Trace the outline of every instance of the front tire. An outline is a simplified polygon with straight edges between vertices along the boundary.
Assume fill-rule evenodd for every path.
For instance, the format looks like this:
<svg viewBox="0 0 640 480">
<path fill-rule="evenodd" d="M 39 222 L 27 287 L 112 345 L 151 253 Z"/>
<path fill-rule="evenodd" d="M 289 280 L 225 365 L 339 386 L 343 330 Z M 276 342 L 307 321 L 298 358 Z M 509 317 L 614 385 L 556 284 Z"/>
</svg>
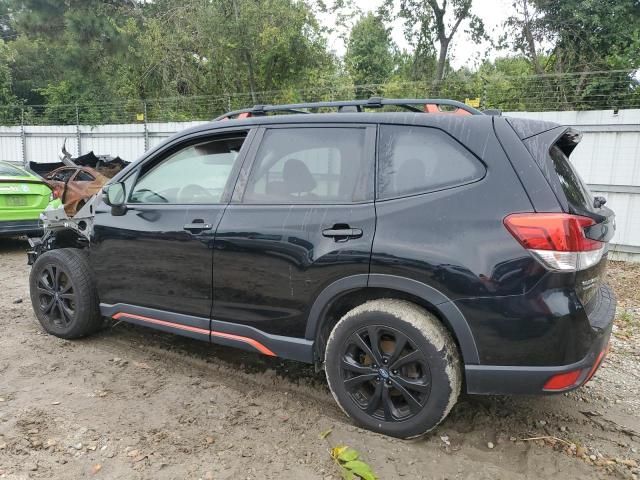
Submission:
<svg viewBox="0 0 640 480">
<path fill-rule="evenodd" d="M 38 257 L 32 268 L 30 275 L 30 293 L 33 309 L 38 320 L 44 329 L 50 334 L 67 339 L 79 338 L 90 334 L 99 329 L 102 324 L 97 293 L 86 252 L 72 247 L 48 251 Z"/>
<path fill-rule="evenodd" d="M 425 309 L 408 301 L 393 299 L 381 299 L 367 302 L 348 312 L 335 326 L 327 342 L 325 357 L 326 376 L 333 396 L 345 413 L 363 427 L 387 435 L 402 438 L 411 438 L 425 434 L 437 426 L 447 415 L 456 402 L 461 389 L 462 375 L 457 347 L 449 332 L 436 317 Z"/>
</svg>

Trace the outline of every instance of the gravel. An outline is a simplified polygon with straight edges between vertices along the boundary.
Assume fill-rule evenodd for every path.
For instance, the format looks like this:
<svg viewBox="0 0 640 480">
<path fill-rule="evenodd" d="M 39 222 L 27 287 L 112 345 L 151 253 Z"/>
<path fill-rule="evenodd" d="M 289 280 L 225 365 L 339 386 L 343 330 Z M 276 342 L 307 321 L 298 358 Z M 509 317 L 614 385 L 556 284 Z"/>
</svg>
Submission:
<svg viewBox="0 0 640 480">
<path fill-rule="evenodd" d="M 139 479 L 202 478 L 229 479 L 337 479 L 341 477 L 328 451 L 340 443 L 357 449 L 381 479 L 407 478 L 494 479 L 566 478 L 632 478 L 637 475 L 640 422 L 640 327 L 640 265 L 612 262 L 607 276 L 620 301 L 611 352 L 589 386 L 564 395 L 541 397 L 488 397 L 463 395 L 443 424 L 425 438 L 409 441 L 392 439 L 354 427 L 333 402 L 323 375 L 306 365 L 278 360 L 123 324 L 79 341 L 66 341 L 44 334 L 35 320 L 29 300 L 25 243 L 0 239 L 0 318 L 3 328 L 0 347 L 0 478 L 32 478 L 55 479 L 80 478 Z"/>
</svg>

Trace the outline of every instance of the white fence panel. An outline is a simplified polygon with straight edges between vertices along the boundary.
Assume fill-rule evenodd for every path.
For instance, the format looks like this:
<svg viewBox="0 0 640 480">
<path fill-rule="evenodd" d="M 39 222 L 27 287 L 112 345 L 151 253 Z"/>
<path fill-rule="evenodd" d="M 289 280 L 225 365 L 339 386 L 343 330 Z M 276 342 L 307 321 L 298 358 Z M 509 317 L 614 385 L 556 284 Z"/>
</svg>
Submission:
<svg viewBox="0 0 640 480">
<path fill-rule="evenodd" d="M 4 160 L 22 163 L 23 161 L 23 147 L 21 133 L 21 127 L 14 127 L 0 126 L 0 160 Z"/>
<path fill-rule="evenodd" d="M 624 246 L 637 246 L 638 234 L 640 231 L 640 195 L 636 194 L 607 192 L 595 192 L 600 195 L 606 196 L 608 200 L 607 205 L 611 207 L 616 213 L 616 218 L 617 230 L 613 242 L 617 244 L 616 251 L 626 251 L 630 248 L 625 249 Z M 637 252 L 629 251 L 628 253 L 639 253 Z"/>
<path fill-rule="evenodd" d="M 84 126 L 80 127 L 80 134 L 81 150 L 83 154 L 92 151 L 97 154 L 109 154 L 120 157 L 126 160 L 131 161 L 137 158 L 145 151 L 144 124 L 117 124 L 115 125 L 103 125 L 91 127 Z"/>
<path fill-rule="evenodd" d="M 66 148 L 74 156 L 78 154 L 76 138 L 77 131 L 75 126 L 31 126 L 25 128 L 25 156 L 28 161 L 33 161 L 45 163 L 59 161 L 58 154 L 66 138 Z"/>
</svg>

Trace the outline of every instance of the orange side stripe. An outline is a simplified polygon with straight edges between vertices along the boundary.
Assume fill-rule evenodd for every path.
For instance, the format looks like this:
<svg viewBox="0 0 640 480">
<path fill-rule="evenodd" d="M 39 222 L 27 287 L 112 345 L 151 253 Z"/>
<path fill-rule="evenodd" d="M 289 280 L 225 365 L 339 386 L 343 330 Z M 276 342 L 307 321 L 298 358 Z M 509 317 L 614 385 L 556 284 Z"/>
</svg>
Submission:
<svg viewBox="0 0 640 480">
<path fill-rule="evenodd" d="M 223 338 L 226 338 L 243 342 L 249 344 L 262 353 L 269 356 L 276 356 L 276 354 L 265 346 L 259 342 L 253 339 L 246 337 L 220 332 L 215 331 L 211 330 L 211 335 Z"/>
<path fill-rule="evenodd" d="M 165 326 L 182 330 L 205 334 L 209 334 L 209 330 L 175 323 L 152 318 L 128 313 L 119 312 L 112 317 L 116 320 L 124 316 L 125 317 L 136 319 L 147 322 L 151 323 Z"/>
<path fill-rule="evenodd" d="M 259 342 L 254 339 L 242 336 L 195 327 L 185 325 L 161 320 L 139 315 L 119 312 L 111 317 L 117 320 L 123 317 L 131 318 L 150 323 L 202 334 L 209 334 L 213 336 L 239 341 L 250 345 L 263 354 L 271 356 L 277 356 L 275 353 Z"/>
</svg>

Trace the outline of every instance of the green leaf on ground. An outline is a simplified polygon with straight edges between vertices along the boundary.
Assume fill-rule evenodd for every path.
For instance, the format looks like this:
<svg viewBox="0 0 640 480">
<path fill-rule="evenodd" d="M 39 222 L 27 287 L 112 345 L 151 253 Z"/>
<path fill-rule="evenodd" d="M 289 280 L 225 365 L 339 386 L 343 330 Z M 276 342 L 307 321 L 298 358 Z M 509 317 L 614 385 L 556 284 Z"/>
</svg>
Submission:
<svg viewBox="0 0 640 480">
<path fill-rule="evenodd" d="M 344 445 L 334 447 L 331 451 L 331 455 L 335 462 L 340 466 L 342 478 L 346 480 L 377 480 L 377 478 L 368 464 L 360 459 L 360 453 L 354 449 Z"/>
</svg>

